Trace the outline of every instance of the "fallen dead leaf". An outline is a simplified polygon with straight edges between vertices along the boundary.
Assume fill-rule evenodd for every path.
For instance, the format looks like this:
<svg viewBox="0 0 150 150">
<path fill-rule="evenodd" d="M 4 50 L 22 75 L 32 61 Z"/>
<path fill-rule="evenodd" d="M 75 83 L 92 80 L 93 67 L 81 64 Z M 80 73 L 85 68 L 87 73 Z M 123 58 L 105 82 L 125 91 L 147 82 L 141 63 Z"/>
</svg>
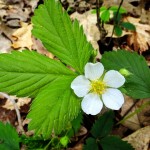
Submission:
<svg viewBox="0 0 150 150">
<path fill-rule="evenodd" d="M 45 48 L 42 43 L 39 39 L 35 39 L 34 37 L 32 38 L 33 44 L 32 49 L 37 51 L 38 53 L 43 54 L 52 59 L 54 58 L 54 55 L 45 49 Z"/>
<path fill-rule="evenodd" d="M 138 130 L 132 134 L 122 139 L 125 141 L 128 141 L 135 149 L 136 150 L 148 150 L 150 139 L 150 126 L 147 126 Z"/>
<path fill-rule="evenodd" d="M 10 51 L 11 45 L 11 41 L 2 35 L 0 35 L 0 53 L 8 53 Z"/>
<path fill-rule="evenodd" d="M 29 104 L 31 100 L 31 98 L 26 97 L 22 98 L 18 98 L 14 96 L 11 96 L 12 99 L 16 100 L 16 103 L 18 107 L 19 110 L 20 108 L 20 107 L 26 104 Z M 14 106 L 10 100 L 7 100 L 3 106 L 0 107 L 7 109 L 8 110 L 14 110 Z M 0 98 L 0 100 L 1 100 L 1 99 Z"/>
<path fill-rule="evenodd" d="M 37 7 L 38 3 L 39 0 L 0 0 L 0 16 L 3 22 L 4 21 L 7 25 L 11 26 L 16 27 L 17 24 L 18 27 L 18 23 L 21 21 L 24 22 L 29 21 L 27 20 L 31 17 L 31 13 L 33 13 L 34 9 Z M 12 21 L 15 23 L 15 24 L 12 24 Z M 14 22 L 13 20 L 15 20 L 15 22 Z"/>
<path fill-rule="evenodd" d="M 32 24 L 24 23 L 25 22 L 20 22 L 21 26 L 21 28 L 20 28 L 13 33 L 12 36 L 14 41 L 13 42 L 12 47 L 16 49 L 17 48 L 27 48 L 31 50 L 32 45 L 33 45 L 31 33 L 32 28 Z"/>
<path fill-rule="evenodd" d="M 123 124 L 124 126 L 129 128 L 130 129 L 136 131 L 134 130 L 140 129 L 141 126 L 140 125 L 139 118 L 138 120 L 138 115 L 136 114 L 134 115 L 123 122 Z M 128 110 L 134 103 L 134 100 L 131 98 L 127 96 L 125 96 L 125 102 L 122 108 L 121 115 L 121 116 L 125 116 L 124 115 Z M 134 106 L 131 110 L 127 115 L 127 116 L 134 112 L 137 108 L 137 106 Z"/>
<path fill-rule="evenodd" d="M 150 124 L 150 99 L 140 99 L 142 100 L 138 100 L 134 107 L 130 110 L 130 112 L 126 115 L 122 124 L 132 130 L 136 130 L 140 128 L 142 125 L 142 127 L 147 126 L 149 126 Z M 135 102 L 136 101 L 131 98 L 126 96 L 125 99 L 125 103 L 122 108 L 121 115 L 124 116 L 124 115 L 132 106 Z"/>
<path fill-rule="evenodd" d="M 131 35 L 128 36 L 127 41 L 130 46 L 133 45 L 134 50 L 139 52 L 141 53 L 149 49 L 150 43 L 150 26 L 146 24 L 141 24 L 140 22 L 140 18 L 127 17 L 123 20 L 126 21 L 127 21 L 135 25 L 136 28 L 136 32 L 135 32 Z"/>
<path fill-rule="evenodd" d="M 15 110 L 8 110 L 1 107 L 0 108 L 0 121 L 4 122 L 8 122 L 14 125 L 16 121 L 16 114 Z"/>
<path fill-rule="evenodd" d="M 82 24 L 84 31 L 84 32 L 86 36 L 88 41 L 90 41 L 92 45 L 94 48 L 95 49 L 99 49 L 98 43 L 97 42 L 100 38 L 100 34 L 98 29 L 96 25 L 97 21 L 96 14 L 92 14 L 91 11 L 88 11 L 83 14 L 80 14 L 77 12 L 74 13 L 70 16 L 72 20 L 77 19 L 79 22 L 81 26 Z"/>
<path fill-rule="evenodd" d="M 142 126 L 150 126 L 150 99 L 144 99 L 140 101 L 142 102 L 138 105 L 142 106 L 140 105 L 145 105 L 145 106 L 142 110 L 138 115 L 139 120 Z"/>
</svg>

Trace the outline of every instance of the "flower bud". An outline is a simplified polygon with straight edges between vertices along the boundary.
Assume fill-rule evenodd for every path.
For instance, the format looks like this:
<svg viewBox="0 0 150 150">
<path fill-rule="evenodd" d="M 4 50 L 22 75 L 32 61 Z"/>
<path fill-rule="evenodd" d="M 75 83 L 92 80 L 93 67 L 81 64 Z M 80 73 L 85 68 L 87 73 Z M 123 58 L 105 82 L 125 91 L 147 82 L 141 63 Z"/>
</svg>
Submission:
<svg viewBox="0 0 150 150">
<path fill-rule="evenodd" d="M 61 137 L 60 142 L 65 148 L 68 144 L 69 142 L 69 140 L 68 136 L 63 136 L 65 137 Z"/>
<path fill-rule="evenodd" d="M 97 50 L 93 50 L 92 52 L 92 56 L 95 57 L 96 57 L 98 53 Z"/>
<path fill-rule="evenodd" d="M 127 70 L 128 69 L 123 68 L 119 70 L 120 74 L 121 74 L 126 77 L 132 74 L 132 73 Z"/>
</svg>

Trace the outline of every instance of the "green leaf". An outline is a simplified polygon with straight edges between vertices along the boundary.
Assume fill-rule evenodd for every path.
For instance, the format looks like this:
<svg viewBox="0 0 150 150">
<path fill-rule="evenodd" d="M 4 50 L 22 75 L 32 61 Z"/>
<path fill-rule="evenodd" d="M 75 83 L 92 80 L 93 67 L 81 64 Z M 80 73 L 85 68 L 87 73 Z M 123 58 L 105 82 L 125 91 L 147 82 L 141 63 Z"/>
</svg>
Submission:
<svg viewBox="0 0 150 150">
<path fill-rule="evenodd" d="M 113 121 L 114 117 L 113 111 L 108 111 L 110 112 L 107 112 L 101 116 L 99 118 L 94 124 L 91 131 L 92 135 L 96 138 L 101 138 L 109 134 L 112 129 L 113 125 Z"/>
<path fill-rule="evenodd" d="M 72 23 L 71 19 L 70 19 L 68 14 L 63 9 L 59 1 L 53 0 L 44 0 L 44 5 L 40 5 L 38 9 L 36 10 L 35 11 L 35 15 L 32 19 L 33 27 L 33 32 L 32 30 L 33 35 L 41 40 L 48 51 L 52 52 L 55 55 L 63 62 L 77 70 L 78 72 L 83 73 L 85 64 L 87 63 L 91 55 L 93 49 L 90 43 L 88 42 L 87 41 L 85 36 L 83 32 L 83 28 L 79 26 L 79 24 L 76 20 Z"/>
<path fill-rule="evenodd" d="M 22 96 L 29 96 L 33 97 L 37 95 L 37 93 L 43 89 L 47 86 L 54 80 L 62 76 L 72 76 L 74 73 L 70 70 L 66 68 L 63 64 L 57 61 L 53 60 L 38 53 L 33 51 L 23 50 L 25 51 L 19 52 L 20 51 L 15 51 L 10 54 L 0 54 L 0 91 L 2 92 L 6 92 L 13 95 Z"/>
<path fill-rule="evenodd" d="M 115 33 L 117 36 L 121 36 L 122 34 L 122 30 L 120 26 L 116 25 L 114 29 Z"/>
<path fill-rule="evenodd" d="M 89 137 L 86 141 L 86 145 L 84 145 L 83 150 L 99 150 L 98 143 L 97 145 L 96 139 L 90 137 L 90 139 Z"/>
<path fill-rule="evenodd" d="M 106 11 L 103 11 L 100 17 L 103 22 L 108 22 L 110 18 L 110 14 L 109 10 L 104 10 Z"/>
<path fill-rule="evenodd" d="M 100 12 L 107 10 L 106 6 L 102 6 L 101 8 L 100 6 Z"/>
<path fill-rule="evenodd" d="M 112 6 L 108 9 L 114 12 L 117 12 L 119 7 L 117 6 Z M 120 7 L 119 12 L 121 14 L 127 13 L 126 9 L 125 9 L 122 7 Z"/>
<path fill-rule="evenodd" d="M 37 137 L 33 136 L 27 136 L 23 134 L 21 135 L 20 135 L 19 139 L 20 143 L 26 146 L 26 150 L 38 150 L 43 149 L 44 150 L 44 147 L 51 141 L 49 140 L 44 140 L 42 136 L 35 136 Z"/>
<path fill-rule="evenodd" d="M 135 25 L 129 22 L 123 22 L 122 21 L 121 26 L 128 30 L 130 30 L 135 31 L 136 29 L 136 27 L 134 26 Z"/>
<path fill-rule="evenodd" d="M 18 134 L 13 127 L 9 124 L 8 123 L 4 124 L 1 122 L 0 123 L 0 150 L 19 150 L 19 139 Z"/>
<path fill-rule="evenodd" d="M 27 117 L 32 119 L 30 123 L 29 124 L 29 130 L 34 130 L 35 128 L 35 134 L 38 135 L 43 134 L 44 138 L 49 138 L 52 132 L 56 133 L 54 134 L 59 134 L 61 131 L 66 129 L 65 127 L 67 126 L 69 122 L 76 118 L 80 110 L 80 104 L 81 100 L 74 94 L 70 87 L 71 82 L 74 78 L 70 76 L 69 77 L 63 76 L 61 76 L 55 80 L 45 89 L 37 95 L 31 106 L 31 109 Z"/>
<path fill-rule="evenodd" d="M 126 141 L 122 141 L 119 137 L 115 136 L 106 136 L 108 137 L 104 137 L 104 138 L 100 140 L 100 143 L 103 149 L 104 150 L 134 150 L 132 146 L 128 143 Z"/>
<path fill-rule="evenodd" d="M 118 71 L 123 68 L 127 69 L 128 70 L 133 74 L 126 78 L 126 82 L 124 86 L 124 87 L 127 92 L 126 94 L 136 99 L 145 98 L 149 98 L 150 96 L 150 71 L 148 66 L 146 62 L 144 57 L 141 56 L 134 52 L 129 52 L 124 50 L 120 50 L 116 52 L 106 52 L 103 56 L 101 61 L 104 65 L 105 69 L 109 70 L 113 69 L 114 70 L 118 70 Z"/>
<path fill-rule="evenodd" d="M 77 133 L 81 126 L 81 125 L 83 118 L 82 112 L 80 112 L 76 118 L 71 122 L 71 129 L 68 131 L 67 136 L 71 137 L 76 133 Z"/>
</svg>

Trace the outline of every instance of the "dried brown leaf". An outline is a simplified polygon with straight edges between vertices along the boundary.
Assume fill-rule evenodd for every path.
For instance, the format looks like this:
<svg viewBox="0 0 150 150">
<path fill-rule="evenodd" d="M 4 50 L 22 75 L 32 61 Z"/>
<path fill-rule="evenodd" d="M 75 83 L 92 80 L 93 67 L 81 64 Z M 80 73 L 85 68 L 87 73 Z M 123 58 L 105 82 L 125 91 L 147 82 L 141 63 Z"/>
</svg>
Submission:
<svg viewBox="0 0 150 150">
<path fill-rule="evenodd" d="M 17 98 L 17 102 L 16 103 L 19 109 L 20 109 L 20 107 L 26 104 L 29 104 L 31 100 L 31 99 L 26 97 L 22 98 L 18 98 L 14 96 L 11 96 L 11 98 L 16 100 Z M 1 106 L 1 107 L 6 109 L 9 110 L 14 110 L 14 106 L 10 100 L 7 100 L 5 104 L 6 105 Z"/>
<path fill-rule="evenodd" d="M 78 12 L 73 13 L 70 17 L 72 18 L 70 19 L 77 19 L 79 22 L 81 26 L 82 24 L 84 31 L 85 35 L 86 33 L 87 40 L 91 42 L 91 43 L 94 48 L 94 49 L 98 49 L 99 47 L 97 42 L 100 38 L 100 34 L 98 29 L 96 25 L 97 21 L 96 16 L 96 14 L 92 14 L 91 11 L 87 11 L 86 13 L 82 14 L 76 13 Z"/>
<path fill-rule="evenodd" d="M 136 114 L 134 115 L 123 122 L 123 125 L 127 127 L 132 130 L 136 130 L 140 128 L 140 123 L 138 117 L 138 115 Z M 121 114 L 123 117 L 125 113 L 131 108 L 134 103 L 134 100 L 132 98 L 125 96 L 125 102 L 122 108 Z M 137 106 L 134 106 L 127 115 L 127 116 L 134 112 L 137 108 Z"/>
<path fill-rule="evenodd" d="M 150 138 L 150 126 L 148 126 L 143 128 L 142 128 L 138 130 L 132 134 L 122 140 L 127 141 L 136 149 L 134 150 L 148 150 Z"/>
<path fill-rule="evenodd" d="M 138 18 L 128 17 L 124 19 L 126 20 L 124 21 L 127 21 L 135 25 L 136 29 L 136 33 L 135 31 L 132 35 L 129 35 L 127 41 L 130 46 L 133 45 L 133 47 L 135 51 L 139 51 L 141 53 L 149 49 L 150 43 L 150 26 L 146 24 L 142 24 L 140 23 L 140 19 Z"/>
<path fill-rule="evenodd" d="M 32 24 L 28 24 L 28 23 L 21 22 L 21 28 L 20 28 L 13 33 L 12 35 L 14 40 L 12 46 L 14 48 L 27 48 L 31 50 L 32 45 L 33 45 L 31 33 L 32 28 Z"/>
</svg>

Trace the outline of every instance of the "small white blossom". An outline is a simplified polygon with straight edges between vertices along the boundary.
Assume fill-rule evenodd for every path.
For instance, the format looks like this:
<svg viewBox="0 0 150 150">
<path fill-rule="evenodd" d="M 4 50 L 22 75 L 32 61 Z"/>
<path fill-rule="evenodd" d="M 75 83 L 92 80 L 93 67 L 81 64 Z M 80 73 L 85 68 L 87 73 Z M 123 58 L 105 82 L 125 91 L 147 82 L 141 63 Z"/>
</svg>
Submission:
<svg viewBox="0 0 150 150">
<path fill-rule="evenodd" d="M 73 89 L 75 94 L 79 97 L 83 97 L 83 99 L 81 103 L 82 110 L 87 114 L 95 115 L 99 113 L 101 110 L 103 106 L 103 104 L 108 108 L 115 110 L 119 110 L 123 104 L 124 102 L 124 98 L 122 93 L 117 88 L 121 87 L 125 82 L 125 78 L 117 71 L 113 70 L 111 70 L 105 73 L 103 64 L 99 62 L 94 64 L 92 63 L 87 63 L 85 66 L 85 75 L 80 75 L 75 78 L 71 84 L 71 88 Z"/>
</svg>

